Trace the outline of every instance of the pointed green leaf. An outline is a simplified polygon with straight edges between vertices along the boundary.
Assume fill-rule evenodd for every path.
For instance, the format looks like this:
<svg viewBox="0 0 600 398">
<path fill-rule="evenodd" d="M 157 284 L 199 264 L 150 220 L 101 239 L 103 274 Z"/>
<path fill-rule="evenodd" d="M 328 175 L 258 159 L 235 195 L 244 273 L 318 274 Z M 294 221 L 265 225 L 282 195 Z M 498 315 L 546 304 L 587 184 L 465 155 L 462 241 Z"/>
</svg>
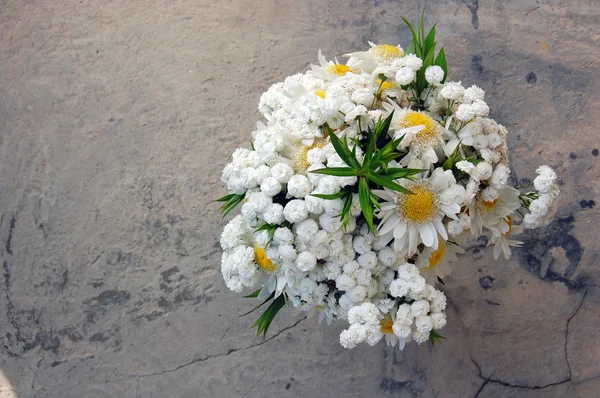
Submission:
<svg viewBox="0 0 600 398">
<path fill-rule="evenodd" d="M 255 291 L 248 295 L 242 297 L 247 298 L 257 298 L 260 293 L 262 289 L 263 288 L 259 288 L 259 289 Z"/>
<path fill-rule="evenodd" d="M 333 167 L 329 168 L 324 168 L 312 170 L 311 169 L 310 173 L 319 174 L 330 175 L 340 177 L 345 177 L 356 176 L 357 174 L 356 170 L 352 168 L 346 167 Z"/>
<path fill-rule="evenodd" d="M 348 194 L 350 192 L 344 191 L 340 191 L 340 192 L 333 194 L 310 194 L 310 196 L 312 196 L 323 199 L 328 200 L 332 200 L 340 198 L 342 198 Z"/>
<path fill-rule="evenodd" d="M 370 231 L 372 232 L 374 231 L 373 218 L 373 208 L 371 202 L 370 195 L 370 191 L 366 177 L 359 177 L 359 200 L 361 207 L 362 211 Z"/>
<path fill-rule="evenodd" d="M 374 174 L 371 174 L 367 176 L 370 180 L 382 186 L 386 187 L 395 191 L 407 194 L 412 194 L 412 192 L 398 184 L 388 178 Z"/>
<path fill-rule="evenodd" d="M 446 79 L 448 70 L 446 61 L 445 52 L 444 48 L 442 47 L 439 52 L 434 62 L 434 64 L 439 66 L 443 69 L 444 73 L 444 77 L 441 83 L 444 83 Z"/>
<path fill-rule="evenodd" d="M 261 303 L 247 312 L 239 316 L 242 317 L 248 315 L 263 306 L 264 304 L 273 299 L 274 295 L 274 291 L 270 296 Z M 261 288 L 257 291 L 260 292 Z"/>
<path fill-rule="evenodd" d="M 429 33 L 425 39 L 423 47 L 425 53 L 428 53 L 428 51 L 433 50 L 435 53 L 435 34 L 436 24 L 434 24 Z M 423 67 L 424 68 L 431 65 L 432 64 L 424 64 Z"/>
<path fill-rule="evenodd" d="M 359 168 L 360 166 L 356 158 L 352 154 L 346 142 L 340 140 L 331 128 L 327 127 L 329 134 L 330 139 L 333 146 L 336 152 L 345 163 L 352 167 Z"/>
</svg>

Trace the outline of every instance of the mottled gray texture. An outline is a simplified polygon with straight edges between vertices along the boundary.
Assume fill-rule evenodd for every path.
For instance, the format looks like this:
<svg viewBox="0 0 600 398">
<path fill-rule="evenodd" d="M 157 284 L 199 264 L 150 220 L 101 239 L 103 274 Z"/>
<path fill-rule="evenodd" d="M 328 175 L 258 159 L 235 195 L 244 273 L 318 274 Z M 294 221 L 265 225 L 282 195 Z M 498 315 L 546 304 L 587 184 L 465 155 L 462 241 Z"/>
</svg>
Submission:
<svg viewBox="0 0 600 398">
<path fill-rule="evenodd" d="M 0 3 L 0 263 L 0 369 L 12 386 L 0 387 L 2 398 L 12 389 L 21 397 L 125 397 L 262 396 L 525 397 L 600 397 L 600 330 L 599 203 L 600 11 L 595 0 L 539 1 L 284 1 L 42 1 L 7 0 Z M 508 127 L 514 174 L 525 182 L 541 162 L 557 168 L 563 192 L 558 218 L 551 226 L 526 235 L 524 248 L 515 252 L 511 261 L 493 261 L 482 240 L 473 243 L 462 263 L 443 288 L 449 299 L 447 338 L 440 346 L 409 346 L 403 353 L 382 346 L 343 350 L 337 341 L 342 324 L 320 328 L 314 319 L 282 314 L 264 341 L 247 328 L 252 319 L 238 317 L 251 303 L 226 289 L 220 277 L 218 237 L 223 223 L 212 200 L 225 192 L 217 177 L 234 148 L 247 144 L 256 121 L 258 96 L 271 84 L 314 63 L 318 47 L 329 57 L 364 48 L 368 41 L 407 45 L 410 37 L 399 16 L 416 17 L 425 6 L 428 23 L 438 22 L 438 38 L 446 47 L 452 78 L 485 88 L 493 117 Z"/>
</svg>

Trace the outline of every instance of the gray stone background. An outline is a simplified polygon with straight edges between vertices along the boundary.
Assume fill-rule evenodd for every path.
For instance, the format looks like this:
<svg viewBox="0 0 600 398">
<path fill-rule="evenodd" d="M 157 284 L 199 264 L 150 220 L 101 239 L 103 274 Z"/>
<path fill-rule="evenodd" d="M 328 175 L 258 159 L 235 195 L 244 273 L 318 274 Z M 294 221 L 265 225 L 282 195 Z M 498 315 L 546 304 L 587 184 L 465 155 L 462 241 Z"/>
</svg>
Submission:
<svg viewBox="0 0 600 398">
<path fill-rule="evenodd" d="M 600 327 L 599 208 L 600 139 L 600 6 L 596 0 L 544 1 L 461 0 L 417 1 L 184 1 L 41 1 L 5 0 L 0 3 L 0 275 L 0 368 L 3 378 L 1 397 L 293 397 L 374 396 L 407 397 L 600 397 Z M 320 328 L 315 320 L 286 313 L 277 319 L 266 341 L 247 328 L 254 319 L 238 317 L 252 304 L 226 289 L 220 275 L 218 237 L 224 224 L 212 200 L 225 192 L 218 178 L 233 149 L 247 143 L 258 116 L 258 97 L 269 85 L 314 63 L 319 47 L 329 57 L 365 48 L 367 41 L 408 45 L 409 35 L 399 16 L 415 19 L 424 7 L 429 25 L 437 21 L 439 40 L 447 49 L 451 78 L 485 88 L 493 117 L 509 128 L 513 170 L 519 179 L 532 178 L 538 163 L 556 167 L 563 191 L 558 217 L 551 226 L 524 236 L 525 246 L 508 261 L 494 261 L 483 240 L 474 243 L 443 288 L 449 299 L 447 338 L 440 346 L 410 346 L 402 352 L 381 345 L 345 350 L 337 343 L 342 324 Z"/>
</svg>

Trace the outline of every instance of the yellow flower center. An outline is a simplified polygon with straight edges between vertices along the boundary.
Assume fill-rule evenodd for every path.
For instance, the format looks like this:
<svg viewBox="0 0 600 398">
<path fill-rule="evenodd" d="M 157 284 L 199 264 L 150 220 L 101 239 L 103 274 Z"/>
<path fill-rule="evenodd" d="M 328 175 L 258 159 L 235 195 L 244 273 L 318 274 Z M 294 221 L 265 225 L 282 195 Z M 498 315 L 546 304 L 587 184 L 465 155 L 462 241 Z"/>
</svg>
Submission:
<svg viewBox="0 0 600 398">
<path fill-rule="evenodd" d="M 387 81 L 383 82 L 380 80 L 378 80 L 378 82 L 380 86 L 379 91 L 377 94 L 377 98 L 380 100 L 382 99 L 382 95 L 386 90 L 391 89 L 397 86 L 398 85 L 394 82 L 391 82 Z"/>
<path fill-rule="evenodd" d="M 414 194 L 410 194 L 398 193 L 398 200 L 397 211 L 399 215 L 405 222 L 416 225 L 420 225 L 430 222 L 437 212 L 438 202 L 437 194 L 430 188 L 428 184 L 421 182 L 417 182 L 406 188 Z"/>
<path fill-rule="evenodd" d="M 507 232 L 503 235 L 507 236 L 511 233 L 513 224 L 513 220 L 511 216 L 506 216 L 508 217 L 504 220 L 507 222 L 509 228 Z"/>
<path fill-rule="evenodd" d="M 416 144 L 420 146 L 433 146 L 438 142 L 441 134 L 438 124 L 434 119 L 425 113 L 410 111 L 404 117 L 401 122 L 401 126 L 405 128 L 420 126 L 424 126 L 424 128 L 417 133 L 413 141 Z"/>
<path fill-rule="evenodd" d="M 354 73 L 354 72 L 349 66 L 341 64 L 335 64 L 327 67 L 326 70 L 327 73 L 339 76 L 343 76 L 347 73 Z"/>
<path fill-rule="evenodd" d="M 483 200 L 479 201 L 480 208 L 487 211 L 490 211 L 495 207 L 499 200 L 499 197 L 492 201 L 487 201 Z"/>
<path fill-rule="evenodd" d="M 316 148 L 323 148 L 326 144 L 325 140 L 321 138 L 315 138 L 312 145 L 304 145 L 300 146 L 296 154 L 294 164 L 294 170 L 298 173 L 302 174 L 306 174 L 307 169 L 311 166 L 307 159 L 307 154 L 311 149 Z"/>
<path fill-rule="evenodd" d="M 380 327 L 382 332 L 386 334 L 394 334 L 393 329 L 393 322 L 392 318 L 390 314 L 386 314 L 383 319 L 380 320 Z"/>
<path fill-rule="evenodd" d="M 436 267 L 443 258 L 444 257 L 446 245 L 444 240 L 440 239 L 438 249 L 431 253 L 431 254 L 429 258 L 429 264 L 428 268 L 432 269 Z"/>
<path fill-rule="evenodd" d="M 323 99 L 325 99 L 326 95 L 325 91 L 323 90 L 316 90 L 315 93 L 317 96 Z"/>
<path fill-rule="evenodd" d="M 258 264 L 260 268 L 267 272 L 273 272 L 277 270 L 277 265 L 272 262 L 267 256 L 266 251 L 262 248 L 259 245 L 255 244 L 254 249 L 255 255 L 255 259 Z"/>
<path fill-rule="evenodd" d="M 374 47 L 370 50 L 378 57 L 383 58 L 389 60 L 400 57 L 404 57 L 404 52 L 397 47 L 392 45 L 386 44 L 382 44 Z"/>
</svg>

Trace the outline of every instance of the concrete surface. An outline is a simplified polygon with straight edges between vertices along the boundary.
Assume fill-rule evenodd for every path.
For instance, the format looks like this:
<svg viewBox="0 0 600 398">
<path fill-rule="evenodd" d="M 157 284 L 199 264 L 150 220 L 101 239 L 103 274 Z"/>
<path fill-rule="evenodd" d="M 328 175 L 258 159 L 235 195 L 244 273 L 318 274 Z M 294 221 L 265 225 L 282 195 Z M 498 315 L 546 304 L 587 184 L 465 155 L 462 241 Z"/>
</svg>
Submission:
<svg viewBox="0 0 600 398">
<path fill-rule="evenodd" d="M 285 1 L 41 1 L 7 0 L 0 2 L 0 251 L 2 268 L 0 288 L 0 396 L 37 397 L 338 397 L 531 397 L 600 397 L 600 295 L 599 238 L 600 116 L 600 8 L 595 0 L 539 1 Z M 367 41 L 408 45 L 409 33 L 400 20 L 401 14 L 415 19 L 424 6 L 429 24 L 438 21 L 438 35 L 447 52 L 452 78 L 485 88 L 494 117 L 511 131 L 512 166 L 519 178 L 531 177 L 540 162 L 556 167 L 563 189 L 558 219 L 547 228 L 525 236 L 526 244 L 510 261 L 493 261 L 484 241 L 475 242 L 444 288 L 450 302 L 446 341 L 438 347 L 411 346 L 402 353 L 382 345 L 346 351 L 337 343 L 342 324 L 322 329 L 315 320 L 283 314 L 264 341 L 247 328 L 252 319 L 238 317 L 251 303 L 226 289 L 219 273 L 218 235 L 224 223 L 211 200 L 225 193 L 217 177 L 235 147 L 247 144 L 256 121 L 258 97 L 270 85 L 316 61 L 318 47 L 329 57 L 365 48 Z"/>
</svg>

